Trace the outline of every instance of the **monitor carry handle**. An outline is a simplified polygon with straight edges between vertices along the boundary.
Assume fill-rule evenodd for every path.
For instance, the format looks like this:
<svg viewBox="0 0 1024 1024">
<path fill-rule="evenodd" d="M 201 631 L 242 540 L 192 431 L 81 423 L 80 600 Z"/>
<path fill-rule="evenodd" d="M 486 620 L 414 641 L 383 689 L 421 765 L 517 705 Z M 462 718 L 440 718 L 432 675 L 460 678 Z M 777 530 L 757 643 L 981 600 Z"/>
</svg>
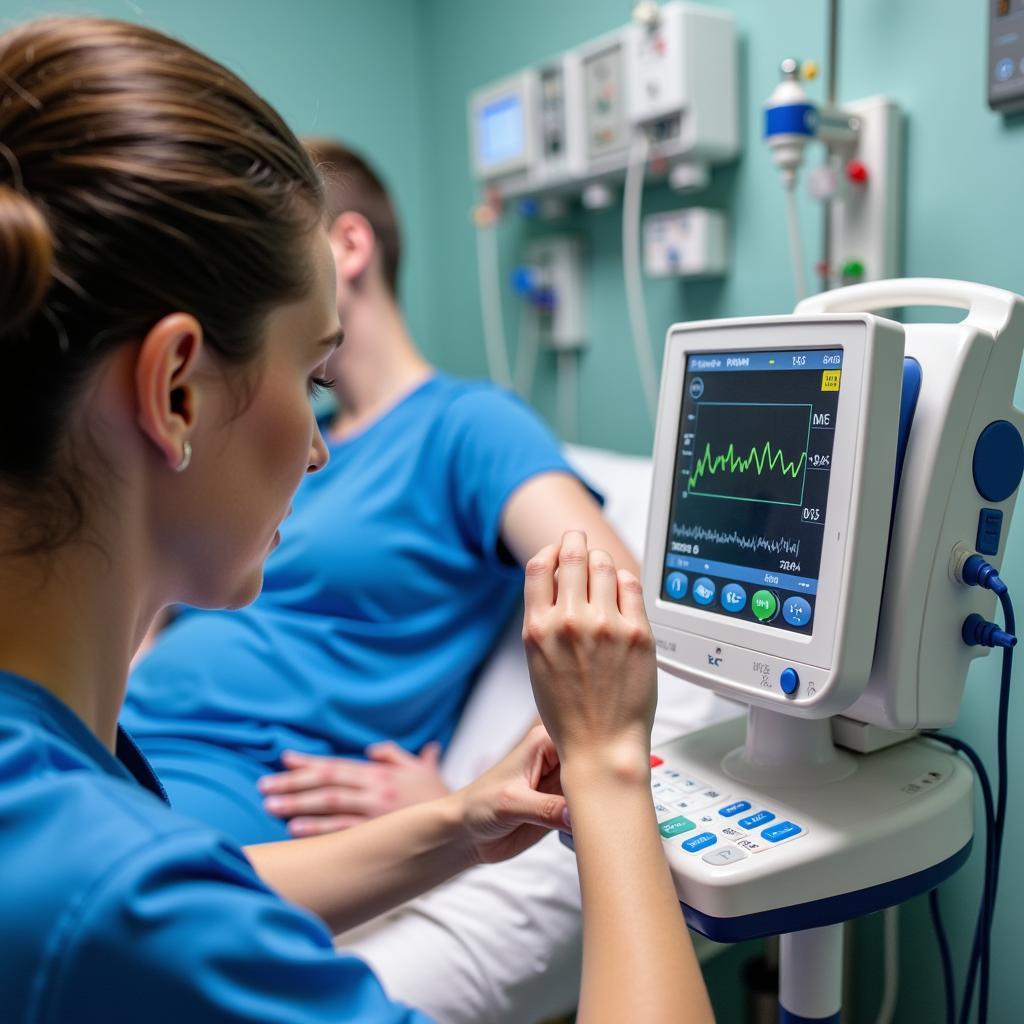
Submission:
<svg viewBox="0 0 1024 1024">
<path fill-rule="evenodd" d="M 968 312 L 962 323 L 985 332 L 998 341 L 1021 304 L 1019 297 L 1010 291 L 968 282 L 931 278 L 909 278 L 873 281 L 827 291 L 803 300 L 795 309 L 796 314 L 872 312 L 900 307 L 931 306 L 963 309 Z"/>
</svg>

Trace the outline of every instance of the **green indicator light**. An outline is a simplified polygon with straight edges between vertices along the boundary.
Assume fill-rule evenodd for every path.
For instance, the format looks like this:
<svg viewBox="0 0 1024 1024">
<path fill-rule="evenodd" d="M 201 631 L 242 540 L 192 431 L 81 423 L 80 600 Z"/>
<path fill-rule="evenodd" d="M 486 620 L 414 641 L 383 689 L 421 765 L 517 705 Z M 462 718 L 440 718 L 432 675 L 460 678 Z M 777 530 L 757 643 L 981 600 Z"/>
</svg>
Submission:
<svg viewBox="0 0 1024 1024">
<path fill-rule="evenodd" d="M 778 601 L 774 594 L 767 590 L 759 590 L 754 593 L 751 599 L 751 611 L 758 620 L 764 622 L 774 617 L 778 608 Z"/>
</svg>

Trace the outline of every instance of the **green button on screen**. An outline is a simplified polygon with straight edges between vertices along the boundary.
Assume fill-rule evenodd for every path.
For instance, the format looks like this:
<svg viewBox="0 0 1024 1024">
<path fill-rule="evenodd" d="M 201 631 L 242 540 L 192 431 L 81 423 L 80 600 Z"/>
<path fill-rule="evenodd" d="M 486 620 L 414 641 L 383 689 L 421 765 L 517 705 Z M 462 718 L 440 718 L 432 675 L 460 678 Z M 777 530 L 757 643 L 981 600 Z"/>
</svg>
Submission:
<svg viewBox="0 0 1024 1024">
<path fill-rule="evenodd" d="M 659 824 L 659 830 L 663 838 L 669 839 L 695 828 L 695 823 L 683 816 L 678 816 Z"/>
<path fill-rule="evenodd" d="M 774 617 L 778 609 L 778 601 L 774 594 L 767 590 L 759 590 L 754 593 L 751 599 L 751 609 L 755 617 L 760 621 L 767 621 Z"/>
</svg>

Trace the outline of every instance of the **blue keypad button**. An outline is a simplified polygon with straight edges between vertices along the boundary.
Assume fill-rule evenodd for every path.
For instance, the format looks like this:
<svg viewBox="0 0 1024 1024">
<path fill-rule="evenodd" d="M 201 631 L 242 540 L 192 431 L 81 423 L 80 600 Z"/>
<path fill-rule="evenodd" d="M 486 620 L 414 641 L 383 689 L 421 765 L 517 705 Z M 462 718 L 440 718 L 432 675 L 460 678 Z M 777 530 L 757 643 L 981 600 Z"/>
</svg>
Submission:
<svg viewBox="0 0 1024 1024">
<path fill-rule="evenodd" d="M 688 584 L 688 579 L 686 575 L 680 572 L 673 572 L 668 574 L 665 581 L 665 591 L 669 597 L 675 600 L 680 600 L 686 596 Z"/>
<path fill-rule="evenodd" d="M 775 819 L 775 815 L 771 812 L 763 810 L 738 821 L 739 826 L 745 829 L 752 829 L 770 822 Z"/>
<path fill-rule="evenodd" d="M 705 832 L 682 842 L 682 848 L 688 852 L 693 853 L 698 852 L 714 845 L 717 841 L 717 836 L 709 832 Z"/>
<path fill-rule="evenodd" d="M 693 598 L 696 603 L 703 606 L 708 606 L 714 601 L 716 593 L 716 587 L 713 581 L 706 577 L 701 577 L 694 582 L 692 594 Z"/>
<path fill-rule="evenodd" d="M 735 583 L 731 583 L 723 587 L 721 597 L 721 605 L 726 611 L 734 614 L 743 610 L 746 605 L 747 597 L 746 592 L 743 587 Z"/>
<path fill-rule="evenodd" d="M 780 686 L 783 692 L 787 695 L 791 695 L 795 693 L 799 686 L 799 677 L 797 672 L 791 668 L 785 668 L 780 676 Z"/>
<path fill-rule="evenodd" d="M 762 830 L 761 837 L 770 842 L 775 843 L 800 833 L 802 831 L 801 827 L 789 821 L 783 821 Z"/>
<path fill-rule="evenodd" d="M 742 813 L 751 809 L 751 804 L 747 801 L 738 801 L 725 806 L 718 811 L 720 815 L 726 817 L 732 817 L 738 814 Z"/>
<path fill-rule="evenodd" d="M 790 625 L 796 627 L 802 627 L 808 624 L 812 616 L 812 608 L 809 602 L 801 597 L 789 597 L 784 601 L 782 609 L 783 618 Z"/>
</svg>

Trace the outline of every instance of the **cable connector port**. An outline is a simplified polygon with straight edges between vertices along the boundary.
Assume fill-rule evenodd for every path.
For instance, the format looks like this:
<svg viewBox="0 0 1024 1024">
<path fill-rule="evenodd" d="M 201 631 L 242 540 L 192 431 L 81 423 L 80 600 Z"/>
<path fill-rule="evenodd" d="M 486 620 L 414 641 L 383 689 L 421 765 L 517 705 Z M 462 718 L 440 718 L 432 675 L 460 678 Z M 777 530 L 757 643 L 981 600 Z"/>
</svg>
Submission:
<svg viewBox="0 0 1024 1024">
<path fill-rule="evenodd" d="M 962 637 L 967 646 L 983 646 L 991 648 L 1013 648 L 1017 642 L 1016 636 L 1005 631 L 996 624 L 987 620 L 982 616 L 976 613 L 971 613 L 964 622 L 962 628 Z"/>
<path fill-rule="evenodd" d="M 966 549 L 958 547 L 953 553 L 952 573 L 955 581 L 968 586 L 977 586 L 993 591 L 997 596 L 1001 596 L 1007 592 L 1006 584 L 1001 580 L 996 569 L 981 556 Z"/>
</svg>

